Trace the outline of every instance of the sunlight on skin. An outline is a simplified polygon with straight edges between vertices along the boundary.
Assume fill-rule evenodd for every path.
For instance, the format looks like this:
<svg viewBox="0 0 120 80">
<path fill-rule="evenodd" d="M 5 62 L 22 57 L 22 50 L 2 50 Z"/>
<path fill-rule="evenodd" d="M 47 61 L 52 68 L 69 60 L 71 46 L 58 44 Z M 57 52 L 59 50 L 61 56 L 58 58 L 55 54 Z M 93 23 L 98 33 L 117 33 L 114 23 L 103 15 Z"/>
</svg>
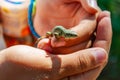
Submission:
<svg viewBox="0 0 120 80">
<path fill-rule="evenodd" d="M 34 18 L 34 24 L 36 32 L 40 35 L 43 36 L 45 35 L 47 31 L 51 31 L 55 26 L 60 25 L 64 26 L 65 28 L 69 28 L 70 30 L 75 31 L 78 35 L 78 37 L 74 39 L 70 39 L 68 40 L 64 39 L 60 39 L 58 40 L 53 37 L 51 40 L 51 43 L 52 47 L 70 47 L 79 44 L 81 44 L 81 48 L 78 49 L 82 49 L 90 47 L 92 45 L 88 42 L 91 42 L 90 38 L 96 27 L 96 23 L 97 13 L 98 15 L 97 10 L 99 13 L 99 9 L 96 2 L 95 1 L 91 1 L 87 2 L 87 0 L 77 0 L 73 1 L 73 0 L 70 1 L 66 0 L 56 1 L 56 0 L 49 2 L 50 1 L 46 2 L 46 0 L 43 4 L 40 0 L 38 1 L 37 2 L 37 7 L 40 7 L 36 9 L 36 14 Z M 47 7 L 44 5 L 48 5 Z M 92 4 L 87 4 L 90 3 Z"/>
</svg>

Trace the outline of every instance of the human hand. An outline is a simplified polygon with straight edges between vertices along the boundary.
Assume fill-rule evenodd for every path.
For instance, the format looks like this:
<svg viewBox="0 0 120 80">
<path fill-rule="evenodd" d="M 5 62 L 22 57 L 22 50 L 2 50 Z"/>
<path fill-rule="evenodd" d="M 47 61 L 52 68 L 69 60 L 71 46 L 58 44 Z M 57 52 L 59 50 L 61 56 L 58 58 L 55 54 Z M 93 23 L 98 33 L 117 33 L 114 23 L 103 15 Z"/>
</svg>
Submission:
<svg viewBox="0 0 120 80">
<path fill-rule="evenodd" d="M 45 35 L 47 31 L 52 31 L 50 30 L 54 28 L 53 27 L 60 25 L 64 26 L 64 27 L 72 30 L 78 33 L 78 37 L 74 39 L 65 40 L 63 39 L 59 40 L 59 41 L 54 38 L 51 39 L 51 43 L 52 47 L 59 47 L 64 46 L 70 47 L 74 45 L 80 44 L 81 42 L 81 46 L 79 46 L 79 50 L 84 48 L 88 48 L 90 45 L 88 47 L 89 41 L 90 43 L 90 38 L 92 34 L 96 27 L 96 20 L 98 8 L 96 1 L 96 0 L 64 0 L 54 0 L 50 1 L 46 0 L 45 1 L 37 0 L 36 11 L 36 13 L 34 17 L 34 26 L 36 31 L 39 35 L 43 36 Z"/>
<path fill-rule="evenodd" d="M 72 54 L 64 55 L 54 55 L 47 52 L 46 51 L 31 47 L 27 46 L 20 45 L 22 46 L 17 46 L 11 47 L 0 52 L 0 80 L 60 80 L 66 77 L 77 74 L 85 72 L 89 70 L 91 70 L 99 66 L 105 62 L 107 58 L 106 52 L 102 49 L 97 48 L 85 50 L 79 51 Z M 98 57 L 97 55 L 98 53 Z"/>
<path fill-rule="evenodd" d="M 111 44 L 112 36 L 112 29 L 111 24 L 110 13 L 106 11 L 103 12 L 101 12 L 98 18 L 98 22 L 97 33 L 95 42 L 93 43 L 93 47 L 91 48 L 99 47 L 104 49 L 107 53 L 108 56 L 109 54 Z M 72 76 L 71 75 L 69 80 L 96 80 L 105 66 L 107 62 L 107 58 L 106 57 L 106 62 L 105 62 L 98 67 L 83 73 L 84 74 L 79 74 Z"/>
<path fill-rule="evenodd" d="M 106 56 L 107 54 L 107 57 L 110 50 L 110 48 L 112 37 L 112 33 L 111 24 L 110 13 L 106 11 L 104 11 L 100 13 L 97 20 L 98 21 L 97 32 L 95 41 L 93 42 L 93 46 L 90 48 L 89 49 L 91 49 L 95 50 L 96 46 L 98 49 L 98 47 L 103 49 L 107 52 Z M 105 58 L 106 60 L 106 62 L 104 62 L 101 64 L 102 65 L 98 67 L 91 70 L 85 71 L 87 72 L 82 73 L 72 76 L 69 77 L 70 80 L 96 80 L 96 79 L 99 75 L 102 70 L 107 62 L 107 58 Z M 49 43 L 49 39 L 42 39 L 44 40 L 40 41 L 40 44 L 42 44 L 41 48 L 47 51 L 51 51 L 51 53 L 53 49 L 51 48 Z M 67 49 L 67 48 L 65 49 L 64 47 L 63 52 L 67 50 L 71 51 L 75 49 L 75 48 L 79 46 L 74 47 L 76 46 L 74 46 L 72 47 Z M 89 60 L 88 62 L 86 58 L 86 63 L 84 64 L 88 64 L 89 62 Z M 88 49 L 87 50 L 86 49 L 82 49 L 85 50 L 87 51 Z M 57 51 L 59 52 L 63 51 L 61 50 L 62 51 Z"/>
<path fill-rule="evenodd" d="M 95 36 L 97 36 L 92 48 L 81 50 L 70 54 L 64 55 L 57 55 L 51 54 L 43 50 L 31 47 L 25 46 L 15 46 L 4 50 L 0 52 L 0 80 L 47 80 L 45 79 L 50 80 L 96 80 L 96 79 L 104 67 L 107 61 L 110 48 L 112 33 L 111 26 L 110 17 L 108 12 L 103 12 L 99 15 L 98 20 L 97 35 Z"/>
</svg>

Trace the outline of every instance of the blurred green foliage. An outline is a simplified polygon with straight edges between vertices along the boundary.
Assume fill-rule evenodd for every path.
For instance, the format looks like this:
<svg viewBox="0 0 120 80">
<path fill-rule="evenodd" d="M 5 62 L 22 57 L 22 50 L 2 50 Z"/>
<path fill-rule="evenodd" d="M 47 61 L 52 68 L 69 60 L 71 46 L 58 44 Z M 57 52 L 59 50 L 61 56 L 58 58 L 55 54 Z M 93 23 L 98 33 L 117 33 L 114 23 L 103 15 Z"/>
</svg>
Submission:
<svg viewBox="0 0 120 80">
<path fill-rule="evenodd" d="M 98 4 L 102 10 L 107 10 L 111 12 L 111 17 L 113 32 L 113 36 L 111 48 L 110 52 L 109 61 L 107 65 L 103 71 L 98 79 L 99 80 L 120 80 L 119 73 L 120 75 L 120 0 L 97 0 L 98 2 Z"/>
</svg>

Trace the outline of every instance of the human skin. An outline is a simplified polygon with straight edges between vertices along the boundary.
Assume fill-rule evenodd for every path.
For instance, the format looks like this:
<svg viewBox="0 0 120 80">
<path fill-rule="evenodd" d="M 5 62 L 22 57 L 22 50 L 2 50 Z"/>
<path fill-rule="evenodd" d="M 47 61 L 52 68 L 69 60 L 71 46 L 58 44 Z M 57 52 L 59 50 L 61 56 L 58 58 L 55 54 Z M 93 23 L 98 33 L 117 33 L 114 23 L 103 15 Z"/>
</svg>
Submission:
<svg viewBox="0 0 120 80">
<path fill-rule="evenodd" d="M 107 56 L 109 54 L 111 42 L 112 36 L 111 21 L 110 17 L 110 13 L 108 11 L 104 11 L 100 13 L 97 19 L 98 23 L 97 30 L 96 38 L 94 42 L 93 41 L 93 45 L 92 48 L 89 49 L 96 48 L 96 47 L 98 48 L 102 48 L 107 52 Z M 85 72 L 83 73 L 85 74 L 81 74 L 81 73 L 71 77 L 70 75 L 69 79 L 72 80 L 96 80 L 96 78 L 97 78 L 104 67 L 106 65 L 107 61 L 106 62 L 105 62 L 100 66 L 89 71 Z M 52 52 L 54 48 L 50 47 L 50 40 L 48 39 L 44 39 L 39 42 L 39 46 L 40 48 L 45 50 L 48 51 Z M 79 46 L 74 46 L 70 48 L 67 50 L 72 49 L 74 49 Z M 65 49 L 64 47 L 63 49 Z M 85 50 L 84 48 L 83 50 Z M 107 60 L 107 58 L 105 59 Z"/>
<path fill-rule="evenodd" d="M 108 59 L 108 55 L 110 48 L 111 41 L 112 35 L 112 31 L 111 27 L 110 16 L 109 12 L 105 12 L 107 11 L 100 13 L 98 20 L 97 33 L 95 42 L 93 43 L 93 47 L 88 49 L 84 49 L 70 54 L 62 55 L 54 55 L 43 50 L 27 46 L 23 45 L 14 46 L 1 51 L 0 54 L 0 80 L 47 80 L 68 80 L 68 76 L 69 76 L 69 80 L 96 80 L 96 78 L 97 78 L 104 67 Z"/>
<path fill-rule="evenodd" d="M 59 47 L 63 46 L 70 47 L 76 45 L 82 46 L 77 49 L 78 50 L 85 48 L 87 48 L 90 46 L 88 46 L 90 39 L 91 36 L 96 27 L 96 23 L 97 14 L 99 13 L 99 9 L 97 5 L 96 0 L 54 0 L 50 1 L 46 0 L 42 1 L 43 0 L 37 0 L 36 16 L 35 14 L 34 19 L 34 24 L 36 32 L 40 35 L 43 36 L 45 35 L 47 31 L 51 31 L 54 27 L 60 25 L 65 27 L 66 28 L 70 29 L 78 34 L 78 37 L 74 39 L 64 40 L 63 39 L 59 40 L 59 41 L 54 38 L 51 39 L 51 43 L 52 47 Z"/>
<path fill-rule="evenodd" d="M 68 54 L 62 55 L 59 54 L 55 55 L 44 50 L 46 49 L 42 48 L 44 49 L 39 49 L 23 45 L 14 46 L 6 49 L 0 52 L 0 80 L 47 80 L 66 80 L 69 76 L 69 80 L 96 80 L 96 79 L 104 67 L 107 61 L 110 47 L 112 34 L 110 18 L 110 14 L 107 12 L 101 12 L 99 15 L 97 24 L 98 22 L 96 38 L 94 42 L 92 47 L 88 49 L 78 50 L 76 51 L 78 52 L 69 51 L 72 53 Z M 49 39 L 42 41 L 46 44 L 49 42 Z M 35 26 L 35 29 L 41 30 L 39 26 Z M 75 47 L 71 45 L 71 49 Z M 46 48 L 47 50 L 49 45 L 49 43 Z M 48 31 L 47 29 L 45 32 L 45 34 L 47 30 Z M 67 44 L 63 45 L 64 46 Z"/>
<path fill-rule="evenodd" d="M 74 4 L 79 5 L 77 2 L 81 2 L 82 5 L 78 7 L 80 7 L 80 9 L 78 9 L 77 13 L 74 13 L 74 16 L 71 17 L 71 13 L 75 12 L 74 11 L 74 9 L 73 9 L 69 11 L 66 10 L 72 6 L 68 4 L 67 7 L 67 9 L 65 3 L 64 2 L 61 1 L 62 2 L 60 3 L 64 3 L 64 4 L 59 4 L 60 5 L 58 5 L 56 0 L 55 5 L 50 5 L 53 4 L 55 3 L 54 2 L 50 4 L 48 3 L 45 3 L 41 6 L 39 6 L 41 2 L 39 1 L 38 0 L 38 5 L 40 9 L 36 13 L 35 20 L 34 18 L 35 23 L 34 24 L 36 28 L 35 28 L 39 35 L 42 35 L 41 31 L 39 30 L 43 30 L 45 28 L 46 31 L 43 33 L 45 33 L 48 31 L 49 31 L 55 26 L 59 24 L 76 32 L 77 32 L 79 37 L 77 39 L 64 41 L 65 40 L 58 41 L 53 38 L 49 40 L 50 39 L 45 39 L 41 40 L 38 44 L 38 48 L 44 49 L 45 50 L 49 52 L 51 52 L 57 54 L 68 54 L 73 53 L 76 51 L 80 51 L 80 49 L 84 49 L 90 47 L 89 44 L 89 43 L 91 32 L 92 34 L 96 27 L 96 24 L 101 27 L 102 24 L 104 26 L 106 21 L 109 21 L 109 28 L 110 26 L 111 27 L 110 16 L 111 15 L 107 12 L 103 12 L 102 14 L 96 3 L 94 1 L 94 4 L 91 9 L 89 8 L 91 5 L 92 4 L 88 5 L 89 4 L 85 2 L 87 1 L 85 0 L 73 0 L 69 2 L 72 4 L 72 1 L 73 1 L 73 6 Z M 108 43 L 104 44 L 105 42 L 104 40 L 98 41 L 97 38 L 101 37 L 99 36 L 104 36 L 104 39 L 106 34 L 107 33 L 103 33 L 104 28 L 99 28 L 98 31 L 100 29 L 102 34 L 99 33 L 96 37 L 95 43 L 94 41 L 92 47 L 96 47 L 105 48 L 106 49 L 109 54 L 107 47 L 106 48 L 105 47 L 105 46 L 109 46 L 110 47 L 111 42 L 111 38 L 112 32 L 110 28 L 110 33 L 108 33 L 109 37 Z M 104 63 L 96 69 L 92 70 L 89 72 L 87 71 L 85 75 L 89 74 L 93 77 L 92 78 L 88 78 L 88 76 L 84 77 L 83 80 L 89 80 L 87 79 L 94 80 L 95 80 L 100 73 L 103 68 L 104 65 L 105 67 L 105 63 Z M 69 79 L 77 80 L 76 79 L 77 76 L 78 80 L 81 80 L 81 76 L 85 76 L 82 74 L 78 75 L 72 78 Z M 65 5 L 65 7 L 60 10 L 59 7 L 59 6 L 64 6 Z M 76 22 L 77 19 L 78 23 L 74 23 L 73 23 L 75 19 L 75 21 Z M 50 6 L 48 6 L 50 8 L 46 9 L 47 8 L 46 4 Z M 57 15 L 57 12 L 62 13 L 59 15 Z M 58 6 L 58 7 L 56 8 L 52 8 L 56 6 Z M 109 20 L 106 20 L 106 18 L 109 18 Z M 97 12 L 94 10 L 95 8 L 97 11 Z M 69 19 L 66 19 L 66 15 L 67 17 Z M 41 27 L 44 26 L 45 21 L 45 27 Z M 66 1 L 67 3 L 67 0 L 63 0 Z M 91 0 L 88 1 L 91 2 Z M 92 76 L 93 74 L 94 76 L 94 77 Z M 60 1 L 57 2 L 59 3 Z M 85 3 L 86 5 L 84 5 Z M 86 8 L 87 5 L 87 9 Z M 99 18 L 98 16 L 99 14 Z M 71 24 L 72 22 L 73 24 Z M 39 14 L 40 13 L 42 14 Z M 83 13 L 85 14 L 82 14 Z"/>
</svg>

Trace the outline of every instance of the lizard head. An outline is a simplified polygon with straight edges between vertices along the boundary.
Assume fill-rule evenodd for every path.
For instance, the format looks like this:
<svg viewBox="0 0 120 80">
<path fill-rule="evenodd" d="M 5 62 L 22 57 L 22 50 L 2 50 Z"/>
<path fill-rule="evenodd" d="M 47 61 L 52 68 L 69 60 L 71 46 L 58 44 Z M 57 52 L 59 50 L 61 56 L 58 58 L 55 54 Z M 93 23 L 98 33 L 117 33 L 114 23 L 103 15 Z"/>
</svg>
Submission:
<svg viewBox="0 0 120 80">
<path fill-rule="evenodd" d="M 56 37 L 54 38 L 58 38 L 57 39 L 61 37 L 59 33 L 58 32 L 54 32 L 53 35 Z"/>
<path fill-rule="evenodd" d="M 47 32 L 46 35 L 46 37 L 52 37 L 53 36 L 52 32 Z"/>
</svg>

